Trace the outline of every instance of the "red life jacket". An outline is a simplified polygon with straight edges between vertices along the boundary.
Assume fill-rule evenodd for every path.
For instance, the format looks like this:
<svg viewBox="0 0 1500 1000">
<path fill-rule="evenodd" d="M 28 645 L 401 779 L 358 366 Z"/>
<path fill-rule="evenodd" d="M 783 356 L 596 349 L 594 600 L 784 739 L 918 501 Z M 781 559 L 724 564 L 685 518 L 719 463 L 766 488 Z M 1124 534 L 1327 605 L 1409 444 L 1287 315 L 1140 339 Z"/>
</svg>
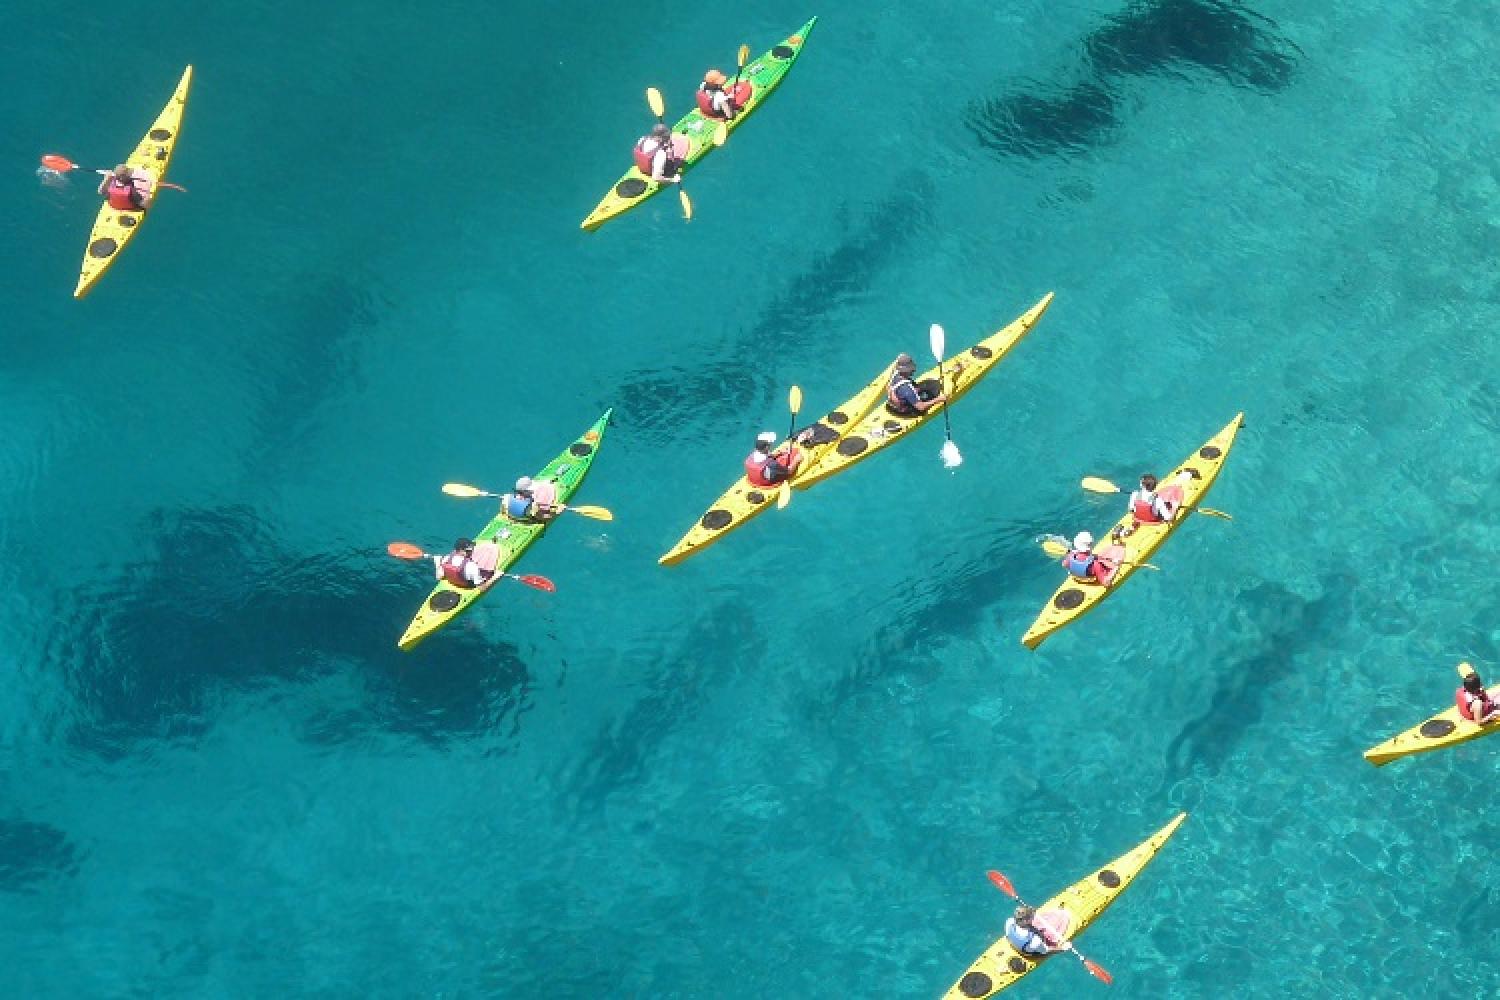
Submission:
<svg viewBox="0 0 1500 1000">
<path fill-rule="evenodd" d="M 1476 721 L 1472 709 L 1472 703 L 1476 701 L 1480 703 L 1482 708 L 1482 715 L 1486 715 L 1492 710 L 1494 703 L 1487 690 L 1476 696 L 1472 696 L 1461 686 L 1456 693 L 1456 705 L 1461 716 L 1465 719 L 1472 722 Z"/>
<path fill-rule="evenodd" d="M 464 589 L 472 589 L 474 585 L 464 576 L 464 566 L 470 561 L 469 557 L 460 553 L 450 553 L 441 560 L 441 566 L 444 577 L 448 583 L 457 588 Z"/>
<path fill-rule="evenodd" d="M 724 116 L 713 109 L 713 95 L 706 82 L 699 85 L 695 95 L 699 110 L 706 117 L 716 120 L 724 120 Z M 740 80 L 731 90 L 728 86 L 719 88 L 730 96 L 733 107 L 738 111 L 747 104 L 753 90 L 751 83 L 747 80 Z"/>
<path fill-rule="evenodd" d="M 106 195 L 111 208 L 121 211 L 139 211 L 139 207 L 132 199 L 136 189 L 134 183 L 130 181 L 122 183 L 115 177 L 110 176 L 106 189 Z"/>
<path fill-rule="evenodd" d="M 758 450 L 753 452 L 744 460 L 745 474 L 752 485 L 763 488 L 776 487 L 787 480 L 783 479 L 773 483 L 765 477 L 765 467 L 767 462 L 774 461 L 790 470 L 795 466 L 798 455 L 797 449 L 793 449 L 783 458 L 776 458 L 771 455 L 762 456 Z"/>
<path fill-rule="evenodd" d="M 1145 500 L 1135 499 L 1132 503 L 1132 512 L 1136 520 L 1142 523 L 1163 523 L 1161 518 L 1156 514 L 1154 501 L 1156 494 L 1151 494 L 1152 500 Z"/>
</svg>

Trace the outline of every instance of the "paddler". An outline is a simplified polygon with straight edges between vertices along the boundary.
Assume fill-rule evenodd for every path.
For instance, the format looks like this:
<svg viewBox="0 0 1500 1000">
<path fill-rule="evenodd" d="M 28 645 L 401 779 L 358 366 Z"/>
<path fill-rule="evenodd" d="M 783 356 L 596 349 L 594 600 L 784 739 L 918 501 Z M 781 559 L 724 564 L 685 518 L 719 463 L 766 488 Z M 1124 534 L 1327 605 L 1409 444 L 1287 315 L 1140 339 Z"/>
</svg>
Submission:
<svg viewBox="0 0 1500 1000">
<path fill-rule="evenodd" d="M 1486 690 L 1477 672 L 1471 672 L 1465 675 L 1462 685 L 1456 692 L 1456 703 L 1459 713 L 1464 719 L 1483 725 L 1500 721 L 1500 703 L 1493 699 Z"/>
<path fill-rule="evenodd" d="M 1060 561 L 1073 579 L 1082 582 L 1095 582 L 1102 586 L 1109 586 L 1119 567 L 1119 556 L 1123 555 L 1116 536 L 1112 540 L 1117 543 L 1095 552 L 1093 548 L 1095 540 L 1089 531 L 1081 531 L 1074 537 L 1071 548 Z"/>
<path fill-rule="evenodd" d="M 1013 916 L 1007 919 L 1005 926 L 1005 937 L 1022 954 L 1039 956 L 1070 948 L 1072 943 L 1065 937 L 1072 920 L 1067 912 L 1060 909 L 1039 912 L 1024 904 L 1017 907 Z"/>
<path fill-rule="evenodd" d="M 475 543 L 472 539 L 461 538 L 456 541 L 452 552 L 442 558 L 434 557 L 437 578 L 459 589 L 472 589 L 483 586 L 492 581 L 495 577 L 487 580 L 480 566 L 473 558 Z"/>
<path fill-rule="evenodd" d="M 761 487 L 773 487 L 795 475 L 802 463 L 804 456 L 790 441 L 782 448 L 771 451 L 779 437 L 775 431 L 766 430 L 757 436 L 753 450 L 744 461 L 745 475 L 753 485 Z M 796 443 L 803 443 L 810 434 L 809 428 L 795 436 Z"/>
<path fill-rule="evenodd" d="M 916 370 L 915 360 L 909 354 L 901 353 L 896 359 L 887 392 L 887 408 L 894 414 L 900 416 L 916 416 L 947 400 L 947 393 L 930 394 L 913 381 L 912 377 Z"/>
<path fill-rule="evenodd" d="M 721 120 L 733 120 L 741 110 L 732 93 L 723 89 L 728 79 L 718 68 L 708 70 L 698 90 L 704 95 L 698 102 L 701 109 L 706 116 Z"/>
<path fill-rule="evenodd" d="M 641 138 L 636 145 L 638 167 L 649 159 L 650 170 L 641 169 L 643 173 L 647 173 L 651 180 L 657 183 L 681 183 L 681 177 L 678 172 L 683 161 L 676 156 L 673 145 L 671 128 L 663 123 L 657 123 L 647 136 Z"/>
<path fill-rule="evenodd" d="M 1160 486 L 1156 477 L 1149 473 L 1141 476 L 1138 489 L 1131 493 L 1128 504 L 1134 523 L 1127 534 L 1143 524 L 1166 523 L 1173 521 L 1181 508 L 1185 487 L 1191 476 L 1185 471 L 1180 473 L 1164 486 Z"/>
<path fill-rule="evenodd" d="M 99 194 L 105 196 L 110 206 L 118 211 L 144 211 L 151 203 L 155 186 L 155 178 L 145 169 L 136 170 L 125 164 L 119 164 L 106 174 L 98 189 Z"/>
<path fill-rule="evenodd" d="M 557 516 L 561 509 L 557 502 L 556 484 L 548 480 L 534 481 L 529 477 L 523 476 L 516 481 L 514 493 L 502 495 L 500 505 L 502 511 L 509 520 L 545 522 Z"/>
</svg>

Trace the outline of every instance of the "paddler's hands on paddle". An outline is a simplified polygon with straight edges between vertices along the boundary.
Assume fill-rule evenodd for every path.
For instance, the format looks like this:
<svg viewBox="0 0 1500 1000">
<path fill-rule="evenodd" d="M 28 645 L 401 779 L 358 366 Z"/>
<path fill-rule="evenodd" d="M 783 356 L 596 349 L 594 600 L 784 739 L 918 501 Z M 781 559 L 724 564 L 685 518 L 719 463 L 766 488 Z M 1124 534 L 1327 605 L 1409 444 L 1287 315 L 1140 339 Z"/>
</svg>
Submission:
<svg viewBox="0 0 1500 1000">
<path fill-rule="evenodd" d="M 477 589 L 486 589 L 503 577 L 512 579 L 524 585 L 548 592 L 556 592 L 556 585 L 549 579 L 539 575 L 529 574 L 519 575 L 497 570 L 493 572 L 492 576 L 478 585 Z M 412 543 L 400 542 L 388 543 L 387 551 L 390 555 L 406 560 L 432 559 L 439 567 L 439 574 L 441 575 L 441 557 L 427 552 Z"/>
<path fill-rule="evenodd" d="M 1113 984 L 1113 978 L 1109 972 L 1097 963 L 1089 959 L 1080 952 L 1070 939 L 1062 938 L 1054 947 L 1058 950 L 1066 950 L 1078 957 L 1089 973 L 1106 984 Z M 1007 877 L 998 871 L 990 870 L 986 875 L 996 887 L 1023 906 L 1030 906 L 1020 896 Z M 1042 934 L 1045 940 L 1046 935 Z"/>
<path fill-rule="evenodd" d="M 86 168 L 59 154 L 46 154 L 41 156 L 40 161 L 43 167 L 60 174 L 76 170 L 91 170 L 95 173 L 106 177 L 112 174 L 112 170 L 101 168 Z M 175 190 L 187 194 L 187 189 L 180 185 L 159 180 L 154 180 L 154 187 Z"/>
<path fill-rule="evenodd" d="M 1081 481 L 1080 486 L 1086 491 L 1101 494 L 1115 494 L 1125 492 L 1121 487 L 1106 479 L 1094 476 L 1085 476 Z M 1227 520 L 1233 520 L 1232 515 L 1220 510 L 1194 505 L 1182 505 L 1177 509 L 1177 513 L 1186 512 L 1192 512 Z"/>
<path fill-rule="evenodd" d="M 654 171 L 648 179 L 659 184 L 671 183 L 679 185 L 679 200 L 683 211 L 684 221 L 690 221 L 693 217 L 693 203 L 687 192 L 680 186 L 682 182 L 681 169 L 685 164 L 679 160 L 673 174 L 667 175 Z M 646 90 L 648 105 L 657 119 L 658 125 L 665 125 L 664 117 L 665 109 L 664 100 L 659 90 L 653 86 Z M 727 138 L 727 126 L 721 122 L 713 133 L 711 141 L 716 146 L 722 146 Z M 673 139 L 675 133 L 669 132 L 666 138 L 668 160 L 674 159 L 675 150 Z"/>
<path fill-rule="evenodd" d="M 445 483 L 442 488 L 442 493 L 459 498 L 470 498 L 487 497 L 499 499 L 505 495 L 488 491 L 463 483 Z M 613 521 L 612 511 L 600 506 L 556 504 L 551 506 L 553 510 L 570 512 L 596 520 Z"/>
</svg>

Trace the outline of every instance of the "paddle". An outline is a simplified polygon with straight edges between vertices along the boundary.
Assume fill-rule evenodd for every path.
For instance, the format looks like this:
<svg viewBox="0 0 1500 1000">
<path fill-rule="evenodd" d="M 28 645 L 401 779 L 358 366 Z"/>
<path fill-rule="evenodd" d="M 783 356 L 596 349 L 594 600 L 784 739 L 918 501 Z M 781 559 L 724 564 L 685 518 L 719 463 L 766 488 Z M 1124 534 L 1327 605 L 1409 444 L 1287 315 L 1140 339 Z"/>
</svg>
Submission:
<svg viewBox="0 0 1500 1000">
<path fill-rule="evenodd" d="M 945 468 L 954 469 L 962 463 L 962 457 L 952 438 L 949 408 L 944 402 L 943 411 L 945 427 L 945 442 L 940 452 Z M 945 343 L 945 331 L 941 325 L 935 323 L 930 326 L 930 347 L 939 367 L 940 381 L 940 391 L 946 381 L 943 366 Z"/>
<path fill-rule="evenodd" d="M 1101 966 L 1086 957 L 1076 949 L 1072 941 L 1065 939 L 1061 947 L 1078 957 L 1090 974 L 1107 984 L 1112 984 L 1113 978 L 1111 974 Z M 998 871 L 990 870 L 987 875 L 991 882 L 998 888 L 1023 906 L 1030 906 L 1019 895 L 1006 877 Z"/>
<path fill-rule="evenodd" d="M 664 124 L 664 115 L 665 109 L 663 97 L 658 89 L 654 87 L 649 87 L 646 92 L 648 105 L 660 124 Z M 691 221 L 693 214 L 693 207 L 692 202 L 686 190 L 682 188 L 679 174 L 677 182 L 679 190 L 679 198 L 685 221 Z M 672 155 L 671 137 L 668 136 L 668 157 Z"/>
<path fill-rule="evenodd" d="M 732 100 L 742 72 L 749 58 L 750 50 L 749 44 L 743 44 L 738 48 L 737 59 L 737 71 L 730 88 L 730 95 Z"/>
<path fill-rule="evenodd" d="M 515 580 L 527 586 L 547 592 L 556 592 L 555 584 L 548 578 L 537 575 L 519 575 L 497 570 L 494 575 L 496 579 L 503 577 Z M 402 542 L 391 542 L 386 548 L 390 555 L 407 560 L 414 560 L 428 558 L 440 558 L 424 551 L 414 544 Z"/>
<path fill-rule="evenodd" d="M 792 439 L 795 432 L 796 419 L 802 404 L 802 391 L 798 385 L 792 385 L 789 394 L 789 406 L 791 414 L 791 423 L 788 436 L 788 465 L 790 466 L 792 454 L 795 450 L 795 444 Z M 792 489 L 791 484 L 792 475 L 789 470 L 788 477 L 781 485 L 777 501 L 777 509 L 785 509 L 790 503 Z"/>
<path fill-rule="evenodd" d="M 1059 558 L 1071 551 L 1071 546 L 1061 536 L 1045 535 L 1037 539 L 1043 549 L 1048 555 Z M 1128 561 L 1122 560 L 1119 565 L 1131 565 L 1144 569 L 1155 571 L 1160 571 L 1159 567 L 1149 563 Z"/>
<path fill-rule="evenodd" d="M 441 491 L 448 495 L 461 498 L 472 498 L 483 497 L 500 498 L 504 495 L 486 491 L 463 483 L 445 483 Z M 613 521 L 613 513 L 605 507 L 585 505 L 563 505 L 558 505 L 559 509 L 597 520 Z"/>
<path fill-rule="evenodd" d="M 1111 494 L 1124 492 L 1122 488 L 1110 481 L 1101 477 L 1087 476 L 1081 480 L 1081 486 L 1084 490 L 1101 494 Z M 1191 505 L 1184 505 L 1181 509 L 1227 520 L 1233 520 L 1232 515 L 1219 510 Z"/>
<path fill-rule="evenodd" d="M 51 170 L 63 173 L 75 170 L 83 170 L 87 169 L 65 157 L 57 154 L 46 154 L 40 157 L 42 165 Z M 155 186 L 187 193 L 187 189 L 180 185 L 158 180 Z M 109 174 L 113 171 L 100 168 L 92 168 L 93 172 L 103 175 Z"/>
</svg>

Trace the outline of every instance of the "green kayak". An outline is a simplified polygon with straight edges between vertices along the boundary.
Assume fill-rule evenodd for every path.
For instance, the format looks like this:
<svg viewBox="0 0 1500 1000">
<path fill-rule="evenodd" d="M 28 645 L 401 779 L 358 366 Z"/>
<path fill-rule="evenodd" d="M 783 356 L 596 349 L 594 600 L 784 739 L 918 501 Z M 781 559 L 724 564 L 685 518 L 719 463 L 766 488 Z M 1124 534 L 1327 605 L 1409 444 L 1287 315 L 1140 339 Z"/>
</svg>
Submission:
<svg viewBox="0 0 1500 1000">
<path fill-rule="evenodd" d="M 745 66 L 734 89 L 735 99 L 742 108 L 735 118 L 726 124 L 730 133 L 744 123 L 785 77 L 800 53 L 806 37 L 817 21 L 815 16 L 791 35 Z M 645 201 L 663 187 L 633 165 L 580 225 L 583 230 L 595 230 L 605 222 Z M 673 125 L 674 144 L 687 146 L 682 169 L 683 174 L 714 147 L 713 136 L 719 119 L 705 116 L 697 106 Z"/>
<path fill-rule="evenodd" d="M 575 441 L 531 478 L 538 481 L 549 480 L 556 483 L 558 501 L 565 504 L 578 488 L 596 456 L 612 412 L 607 411 Z M 460 589 L 440 579 L 398 642 L 398 648 L 409 650 L 422 640 L 454 619 L 486 592 L 488 588 Z M 548 522 L 516 522 L 498 512 L 474 539 L 478 542 L 494 541 L 501 547 L 496 569 L 505 571 L 516 561 L 529 545 L 545 531 Z"/>
</svg>

